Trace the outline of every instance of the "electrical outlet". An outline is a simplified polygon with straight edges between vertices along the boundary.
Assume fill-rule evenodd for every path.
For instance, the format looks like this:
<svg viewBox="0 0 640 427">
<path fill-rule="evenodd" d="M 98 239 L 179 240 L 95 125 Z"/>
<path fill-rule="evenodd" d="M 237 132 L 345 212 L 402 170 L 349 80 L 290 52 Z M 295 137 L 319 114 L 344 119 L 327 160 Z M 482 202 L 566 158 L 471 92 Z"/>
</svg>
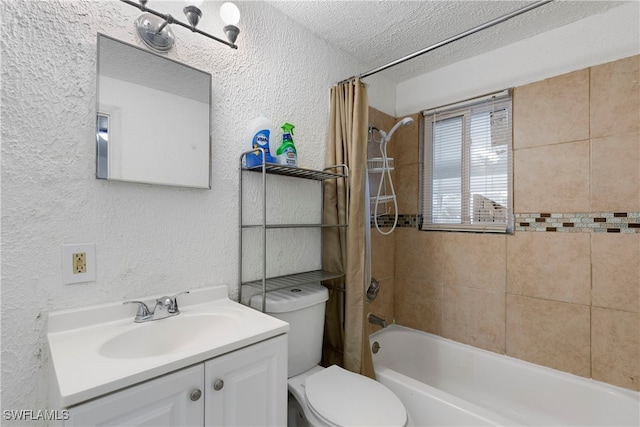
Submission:
<svg viewBox="0 0 640 427">
<path fill-rule="evenodd" d="M 85 252 L 81 252 L 79 253 L 75 253 L 72 255 L 73 259 L 73 274 L 77 274 L 86 273 L 86 254 Z"/>
<path fill-rule="evenodd" d="M 62 245 L 62 276 L 63 284 L 83 283 L 96 281 L 96 257 L 95 244 L 70 244 L 68 245 Z"/>
</svg>

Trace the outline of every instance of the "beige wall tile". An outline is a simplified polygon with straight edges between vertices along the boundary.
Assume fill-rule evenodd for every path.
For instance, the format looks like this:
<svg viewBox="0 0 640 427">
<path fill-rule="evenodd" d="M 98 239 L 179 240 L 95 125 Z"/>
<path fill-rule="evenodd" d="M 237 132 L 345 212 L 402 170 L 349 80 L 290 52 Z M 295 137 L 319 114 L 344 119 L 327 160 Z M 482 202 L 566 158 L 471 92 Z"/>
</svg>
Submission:
<svg viewBox="0 0 640 427">
<path fill-rule="evenodd" d="M 516 234 L 507 238 L 507 293 L 581 304 L 590 304 L 590 290 L 591 286 L 590 265 L 590 233 L 517 232 Z"/>
<path fill-rule="evenodd" d="M 597 380 L 640 391 L 640 314 L 593 307 L 592 312 L 592 377 Z"/>
<path fill-rule="evenodd" d="M 640 234 L 572 233 L 547 233 L 519 232 L 511 236 L 492 236 L 462 233 L 424 232 L 403 228 L 395 230 L 395 281 L 383 291 L 393 290 L 393 296 L 383 295 L 369 307 L 389 314 L 389 303 L 393 300 L 393 314 L 397 323 L 532 362 L 640 391 Z M 627 212 L 640 210 L 640 66 L 640 55 L 517 88 L 514 95 L 514 206 L 516 212 Z M 389 147 L 390 154 L 396 158 L 395 177 L 401 213 L 417 213 L 418 187 L 418 126 L 399 129 Z M 388 272 L 391 265 L 381 255 L 392 249 L 387 245 L 373 262 L 381 271 Z M 377 126 L 387 131 L 396 123 L 396 119 L 381 114 Z"/>
<path fill-rule="evenodd" d="M 506 351 L 508 355 L 535 363 L 586 377 L 590 377 L 590 310 L 588 306 L 531 298 L 513 295 L 507 295 Z"/>
<path fill-rule="evenodd" d="M 374 108 L 369 107 L 369 124 L 377 127 L 384 130 L 388 127 L 393 125 L 395 119 L 391 116 Z"/>
<path fill-rule="evenodd" d="M 371 256 L 372 276 L 378 279 L 383 279 L 391 277 L 395 274 L 395 234 L 386 235 L 382 235 L 373 228 L 371 230 Z"/>
<path fill-rule="evenodd" d="M 398 324 L 431 333 L 442 335 L 442 285 L 432 283 L 420 279 L 402 276 L 397 276 L 396 280 L 397 284 L 395 288 L 395 320 Z"/>
<path fill-rule="evenodd" d="M 640 268 L 638 262 L 640 258 L 640 234 L 623 234 L 595 233 L 591 235 L 592 247 L 592 305 L 600 307 L 636 312 L 640 312 Z"/>
<path fill-rule="evenodd" d="M 393 149 L 393 154 L 395 158 L 395 162 L 396 166 L 419 164 L 419 141 L 420 119 L 421 114 L 417 113 L 406 117 L 410 117 L 414 119 L 414 124 L 400 127 L 393 136 L 388 148 L 388 150 Z M 403 118 L 396 118 L 396 122 Z M 389 131 L 391 129 L 385 129 L 385 131 Z"/>
<path fill-rule="evenodd" d="M 546 145 L 572 141 L 584 140 L 589 138 L 589 69 L 584 69 L 516 88 L 514 92 L 513 106 L 514 114 L 514 148 L 516 149 Z"/>
<path fill-rule="evenodd" d="M 374 126 L 381 130 L 388 131 L 392 127 L 395 122 L 394 118 L 374 108 L 369 107 L 369 125 Z M 368 158 L 381 157 L 380 150 L 380 144 L 372 142 L 368 144 L 367 155 Z M 389 156 L 393 157 L 392 147 L 389 147 L 388 152 Z M 375 133 L 375 138 L 379 140 L 379 134 Z"/>
<path fill-rule="evenodd" d="M 616 212 L 635 212 L 640 211 L 640 133 L 635 132 L 594 139 L 591 142 L 591 211 Z"/>
<path fill-rule="evenodd" d="M 640 128 L 640 55 L 627 58 L 597 66 L 591 68 L 591 78 L 590 121 L 592 138 L 613 135 L 621 133 L 638 132 Z"/>
<path fill-rule="evenodd" d="M 498 353 L 505 353 L 505 294 L 501 292 L 492 292 L 456 286 L 444 286 L 443 313 L 443 336 L 457 341 Z"/>
<path fill-rule="evenodd" d="M 400 228 L 393 231 L 396 238 L 396 251 L 395 256 L 396 276 L 401 276 L 421 279 L 429 282 L 438 284 L 442 283 L 442 266 L 443 262 L 442 237 L 444 233 L 434 232 L 423 232 L 408 228 Z"/>
<path fill-rule="evenodd" d="M 514 208 L 516 213 L 543 212 L 587 212 L 589 208 L 589 141 L 574 142 L 514 151 Z"/>
<path fill-rule="evenodd" d="M 443 281 L 445 285 L 455 285 L 487 290 L 504 292 L 506 288 L 506 236 L 502 235 L 464 233 L 443 233 Z"/>
<path fill-rule="evenodd" d="M 419 210 L 418 208 L 419 194 L 419 184 L 420 180 L 419 171 L 419 165 L 416 163 L 413 164 L 396 167 L 395 174 L 394 185 L 397 197 L 399 214 L 417 214 Z"/>
<path fill-rule="evenodd" d="M 371 238 L 372 236 L 371 254 L 372 276 L 378 280 L 381 287 L 376 300 L 372 303 L 367 303 L 365 309 L 387 319 L 390 324 L 394 317 L 395 250 L 395 235 L 384 236 L 372 229 Z M 393 125 L 394 118 L 380 111 L 370 107 L 369 110 L 369 125 L 378 127 L 380 129 L 386 129 Z M 379 144 L 375 143 L 370 143 L 368 147 L 368 157 L 380 157 L 379 148 Z M 368 324 L 369 332 L 373 332 L 378 327 Z"/>
</svg>

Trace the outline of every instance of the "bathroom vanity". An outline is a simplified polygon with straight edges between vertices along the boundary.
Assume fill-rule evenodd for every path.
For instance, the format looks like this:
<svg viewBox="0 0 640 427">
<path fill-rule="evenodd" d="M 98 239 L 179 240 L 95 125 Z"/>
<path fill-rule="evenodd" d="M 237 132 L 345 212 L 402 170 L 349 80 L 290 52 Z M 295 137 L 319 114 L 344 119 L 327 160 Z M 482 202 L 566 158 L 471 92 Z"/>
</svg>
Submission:
<svg viewBox="0 0 640 427">
<path fill-rule="evenodd" d="M 67 410 L 64 426 L 115 425 L 200 426 L 235 425 L 286 425 L 287 385 L 287 338 L 288 324 L 227 299 L 227 287 L 199 289 L 180 297 L 180 314 L 169 318 L 134 324 L 135 307 L 118 303 L 50 313 L 47 337 L 51 354 L 51 408 Z"/>
</svg>

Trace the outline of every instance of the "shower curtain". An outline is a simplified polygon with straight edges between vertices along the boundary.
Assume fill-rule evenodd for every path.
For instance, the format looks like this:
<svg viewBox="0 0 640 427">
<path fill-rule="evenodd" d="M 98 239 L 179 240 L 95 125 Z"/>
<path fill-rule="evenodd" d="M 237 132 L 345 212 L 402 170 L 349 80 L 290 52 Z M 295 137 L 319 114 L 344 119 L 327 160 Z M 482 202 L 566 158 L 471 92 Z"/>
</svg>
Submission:
<svg viewBox="0 0 640 427">
<path fill-rule="evenodd" d="M 368 119 L 368 100 L 366 87 L 359 79 L 335 86 L 331 90 L 331 104 L 330 125 L 325 160 L 326 165 L 346 164 L 349 169 L 349 201 L 344 181 L 340 180 L 325 181 L 323 223 L 344 223 L 348 212 L 349 228 L 323 228 L 323 269 L 336 272 L 345 272 L 345 281 L 334 281 L 332 285 L 344 288 L 344 292 L 330 288 L 330 297 L 327 303 L 325 326 L 325 350 L 323 356 L 325 365 L 337 364 L 351 371 L 374 378 L 373 365 L 369 349 L 367 327 L 365 316 L 365 229 L 369 224 L 365 217 L 365 209 L 368 198 L 365 192 Z"/>
</svg>

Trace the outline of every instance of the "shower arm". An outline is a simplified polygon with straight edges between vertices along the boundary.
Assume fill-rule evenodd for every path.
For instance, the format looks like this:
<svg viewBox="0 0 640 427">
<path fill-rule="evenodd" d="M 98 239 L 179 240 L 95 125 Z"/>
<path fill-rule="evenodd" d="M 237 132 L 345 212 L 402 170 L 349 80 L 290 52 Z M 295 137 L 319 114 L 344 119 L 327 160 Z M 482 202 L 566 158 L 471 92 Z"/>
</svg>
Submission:
<svg viewBox="0 0 640 427">
<path fill-rule="evenodd" d="M 382 131 L 380 131 L 385 141 L 385 142 L 389 142 L 393 134 L 400 126 L 405 125 L 409 125 L 413 124 L 413 119 L 409 117 L 406 117 L 396 123 L 389 132 L 388 134 L 387 134 Z"/>
</svg>

